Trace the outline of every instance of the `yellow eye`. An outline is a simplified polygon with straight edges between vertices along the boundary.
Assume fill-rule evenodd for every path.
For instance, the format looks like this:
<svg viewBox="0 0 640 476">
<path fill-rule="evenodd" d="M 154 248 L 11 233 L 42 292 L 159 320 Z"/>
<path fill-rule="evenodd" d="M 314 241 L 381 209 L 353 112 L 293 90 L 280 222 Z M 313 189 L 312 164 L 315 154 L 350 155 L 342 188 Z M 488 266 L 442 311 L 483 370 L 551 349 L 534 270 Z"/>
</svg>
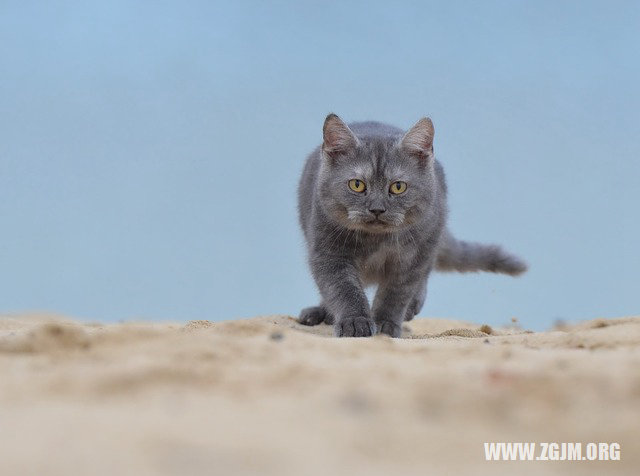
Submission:
<svg viewBox="0 0 640 476">
<path fill-rule="evenodd" d="M 365 191 L 366 187 L 364 182 L 358 179 L 353 179 L 349 180 L 348 184 L 351 190 L 355 191 L 360 193 Z"/>
<path fill-rule="evenodd" d="M 392 184 L 390 188 L 390 192 L 394 194 L 400 194 L 404 192 L 407 188 L 407 186 L 406 182 L 398 181 Z"/>
</svg>

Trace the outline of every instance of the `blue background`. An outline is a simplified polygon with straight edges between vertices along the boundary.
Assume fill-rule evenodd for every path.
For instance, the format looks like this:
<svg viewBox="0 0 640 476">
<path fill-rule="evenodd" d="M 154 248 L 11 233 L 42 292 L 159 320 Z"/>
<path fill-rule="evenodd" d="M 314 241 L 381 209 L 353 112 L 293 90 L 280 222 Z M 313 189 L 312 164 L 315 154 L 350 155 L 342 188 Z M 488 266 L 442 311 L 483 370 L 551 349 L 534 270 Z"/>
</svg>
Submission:
<svg viewBox="0 0 640 476">
<path fill-rule="evenodd" d="M 640 166 L 640 62 L 638 58 L 640 11 L 639 2 L 129 2 L 0 2 L 0 311 L 48 310 L 86 319 L 225 319 L 275 313 L 297 314 L 300 308 L 317 302 L 316 290 L 306 267 L 303 240 L 297 224 L 295 190 L 305 156 L 320 142 L 323 118 L 334 111 L 347 121 L 373 119 L 407 128 L 424 115 L 432 117 L 436 130 L 435 152 L 449 175 L 451 228 L 459 238 L 500 243 L 529 260 L 531 271 L 519 279 L 490 275 L 433 275 L 423 315 L 457 318 L 496 325 L 517 317 L 525 327 L 548 328 L 555 320 L 638 314 Z"/>
</svg>

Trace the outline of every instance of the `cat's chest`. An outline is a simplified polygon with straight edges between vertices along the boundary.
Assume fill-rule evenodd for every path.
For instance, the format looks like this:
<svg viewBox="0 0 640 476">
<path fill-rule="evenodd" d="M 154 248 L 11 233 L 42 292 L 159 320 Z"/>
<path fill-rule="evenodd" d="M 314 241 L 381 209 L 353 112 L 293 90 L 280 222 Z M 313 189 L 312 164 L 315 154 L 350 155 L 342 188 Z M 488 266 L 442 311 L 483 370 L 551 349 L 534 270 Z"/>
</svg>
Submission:
<svg viewBox="0 0 640 476">
<path fill-rule="evenodd" d="M 404 260 L 402 254 L 398 248 L 387 245 L 383 245 L 365 255 L 360 257 L 357 261 L 357 265 L 361 274 L 362 279 L 366 282 L 378 281 L 380 277 L 392 271 L 396 268 L 402 266 Z"/>
</svg>

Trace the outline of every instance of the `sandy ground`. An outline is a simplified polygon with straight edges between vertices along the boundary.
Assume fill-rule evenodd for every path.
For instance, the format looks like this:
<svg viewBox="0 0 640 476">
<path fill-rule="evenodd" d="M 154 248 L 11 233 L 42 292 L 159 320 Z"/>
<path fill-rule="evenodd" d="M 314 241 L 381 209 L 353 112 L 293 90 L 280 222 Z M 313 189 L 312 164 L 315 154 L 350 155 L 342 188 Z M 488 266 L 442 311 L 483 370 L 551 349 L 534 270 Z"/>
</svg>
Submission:
<svg viewBox="0 0 640 476">
<path fill-rule="evenodd" d="M 639 474 L 640 460 L 640 318 L 596 320 L 537 334 L 514 329 L 492 329 L 450 320 L 418 318 L 407 325 L 405 338 L 335 339 L 328 326 L 305 328 L 286 315 L 216 323 L 197 321 L 182 324 L 81 324 L 55 316 L 7 316 L 0 318 L 0 475 L 169 475 L 254 474 L 269 475 L 586 474 Z M 622 461 L 596 462 L 539 461 L 523 462 L 485 462 L 484 441 L 549 442 L 619 442 Z"/>
</svg>

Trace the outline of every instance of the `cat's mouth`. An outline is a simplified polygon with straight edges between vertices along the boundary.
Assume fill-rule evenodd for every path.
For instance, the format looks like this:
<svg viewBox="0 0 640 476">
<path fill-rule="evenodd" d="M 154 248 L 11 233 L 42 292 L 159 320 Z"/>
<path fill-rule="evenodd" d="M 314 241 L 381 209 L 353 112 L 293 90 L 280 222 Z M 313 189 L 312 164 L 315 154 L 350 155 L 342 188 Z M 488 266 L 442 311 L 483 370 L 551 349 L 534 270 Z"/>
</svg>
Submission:
<svg viewBox="0 0 640 476">
<path fill-rule="evenodd" d="M 380 218 L 374 218 L 376 219 L 369 220 L 365 222 L 367 228 L 370 228 L 376 230 L 387 230 L 390 228 L 394 228 L 392 224 L 385 221 L 378 219 Z"/>
<path fill-rule="evenodd" d="M 371 216 L 374 214 L 368 214 L 368 216 L 363 213 L 358 211 L 350 210 L 347 215 L 348 221 L 347 227 L 349 228 L 376 233 L 387 233 L 397 229 L 403 222 L 402 218 L 395 214 L 380 216 Z"/>
</svg>

